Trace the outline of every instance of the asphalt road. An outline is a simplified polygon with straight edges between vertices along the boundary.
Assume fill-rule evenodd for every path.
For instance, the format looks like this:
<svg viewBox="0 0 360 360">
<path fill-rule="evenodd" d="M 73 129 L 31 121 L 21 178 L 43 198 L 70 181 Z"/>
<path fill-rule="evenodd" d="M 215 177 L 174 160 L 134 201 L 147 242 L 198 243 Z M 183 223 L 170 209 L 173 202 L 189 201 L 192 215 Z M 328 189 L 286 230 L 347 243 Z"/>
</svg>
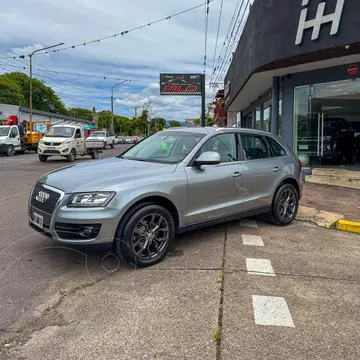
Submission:
<svg viewBox="0 0 360 360">
<path fill-rule="evenodd" d="M 35 153 L 29 153 L 12 157 L 0 156 L 0 220 L 1 224 L 0 243 L 0 342 L 31 317 L 39 304 L 42 304 L 63 287 L 64 283 L 72 284 L 81 282 L 83 278 L 77 272 L 77 267 L 82 267 L 83 259 L 77 260 L 85 255 L 58 246 L 29 228 L 27 222 L 27 204 L 29 193 L 40 175 L 54 169 L 68 165 L 67 161 L 63 158 L 57 157 L 51 158 L 45 163 L 41 163 Z M 94 272 L 93 276 L 102 276 L 104 271 L 101 265 L 101 258 L 108 249 L 87 249 L 91 258 L 96 265 L 90 269 Z M 129 147 L 128 145 L 118 145 L 113 149 L 108 149 L 99 154 L 99 159 L 114 156 L 119 154 Z M 77 159 L 75 163 L 92 160 L 88 155 Z M 71 257 L 73 257 L 73 261 L 65 261 Z"/>
<path fill-rule="evenodd" d="M 164 261 L 149 269 L 135 270 L 121 264 L 104 249 L 96 248 L 72 249 L 61 247 L 34 233 L 27 227 L 26 204 L 30 188 L 41 173 L 67 163 L 58 161 L 41 164 L 33 154 L 11 158 L 0 158 L 0 179 L 2 186 L 0 201 L 1 232 L 0 237 L 0 318 L 1 338 L 13 338 L 0 349 L 0 359 L 56 360 L 67 359 L 217 359 L 275 360 L 282 359 L 341 360 L 360 359 L 360 324 L 360 273 L 359 269 L 360 239 L 357 235 L 328 230 L 297 221 L 288 227 L 282 228 L 271 225 L 260 218 L 222 225 L 184 235 L 177 239 L 172 250 Z M 116 150 L 107 151 L 101 156 L 111 156 L 121 151 L 119 146 Z"/>
</svg>

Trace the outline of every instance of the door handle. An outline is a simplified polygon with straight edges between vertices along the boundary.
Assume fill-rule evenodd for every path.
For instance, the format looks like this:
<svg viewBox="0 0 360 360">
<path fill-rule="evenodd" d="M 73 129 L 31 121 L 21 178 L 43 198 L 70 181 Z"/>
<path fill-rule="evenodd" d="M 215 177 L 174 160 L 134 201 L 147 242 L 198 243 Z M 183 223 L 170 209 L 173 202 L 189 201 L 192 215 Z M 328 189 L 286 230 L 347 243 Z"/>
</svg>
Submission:
<svg viewBox="0 0 360 360">
<path fill-rule="evenodd" d="M 232 176 L 236 178 L 236 177 L 240 177 L 242 174 L 239 172 L 234 172 Z"/>
<path fill-rule="evenodd" d="M 276 172 L 280 171 L 280 168 L 276 166 L 276 167 L 273 168 L 273 171 Z"/>
</svg>

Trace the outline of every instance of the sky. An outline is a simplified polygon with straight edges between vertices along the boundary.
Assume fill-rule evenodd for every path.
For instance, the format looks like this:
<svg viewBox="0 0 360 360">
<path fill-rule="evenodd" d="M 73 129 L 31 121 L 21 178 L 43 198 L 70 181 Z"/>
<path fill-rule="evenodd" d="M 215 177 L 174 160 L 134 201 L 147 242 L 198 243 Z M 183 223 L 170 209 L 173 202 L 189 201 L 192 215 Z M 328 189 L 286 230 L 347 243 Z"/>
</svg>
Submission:
<svg viewBox="0 0 360 360">
<path fill-rule="evenodd" d="M 68 107 L 96 108 L 97 111 L 110 110 L 111 87 L 123 79 L 130 80 L 114 88 L 114 113 L 124 116 L 134 116 L 133 106 L 141 106 L 151 100 L 152 116 L 181 121 L 200 117 L 201 98 L 197 96 L 159 96 L 159 73 L 202 73 L 204 69 L 205 37 L 205 5 L 186 13 L 128 33 L 97 42 L 57 52 L 33 56 L 33 75 L 53 88 Z M 29 60 L 10 57 L 29 53 L 33 50 L 63 42 L 59 49 L 104 37 L 155 21 L 200 4 L 204 0 L 132 0 L 1 0 L 0 29 L 0 73 L 12 71 L 23 71 L 29 74 Z M 206 80 L 209 84 L 213 69 L 219 17 L 222 0 L 212 0 L 209 5 L 209 17 L 207 41 L 207 53 Z M 227 46 L 230 40 L 223 46 L 238 0 L 223 0 L 221 22 L 218 40 L 216 59 Z M 216 81 L 221 82 L 230 63 L 224 62 L 222 72 Z M 211 101 L 215 91 L 213 87 L 207 86 L 207 101 Z M 70 75 L 65 73 L 72 73 L 89 76 Z M 215 60 L 215 66 L 221 64 Z M 109 77 L 115 79 L 105 79 L 101 77 Z"/>
</svg>

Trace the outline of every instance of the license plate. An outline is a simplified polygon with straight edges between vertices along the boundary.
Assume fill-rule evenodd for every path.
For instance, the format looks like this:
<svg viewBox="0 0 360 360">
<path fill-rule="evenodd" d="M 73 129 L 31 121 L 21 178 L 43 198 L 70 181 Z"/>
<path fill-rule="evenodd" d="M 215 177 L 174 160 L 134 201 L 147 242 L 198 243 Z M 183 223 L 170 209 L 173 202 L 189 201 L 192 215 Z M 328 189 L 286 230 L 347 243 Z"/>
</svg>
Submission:
<svg viewBox="0 0 360 360">
<path fill-rule="evenodd" d="M 49 150 L 55 150 L 57 148 L 53 147 L 48 147 Z"/>
<path fill-rule="evenodd" d="M 34 224 L 35 225 L 42 229 L 44 227 L 43 220 L 43 216 L 35 212 L 33 212 L 32 220 Z"/>
</svg>

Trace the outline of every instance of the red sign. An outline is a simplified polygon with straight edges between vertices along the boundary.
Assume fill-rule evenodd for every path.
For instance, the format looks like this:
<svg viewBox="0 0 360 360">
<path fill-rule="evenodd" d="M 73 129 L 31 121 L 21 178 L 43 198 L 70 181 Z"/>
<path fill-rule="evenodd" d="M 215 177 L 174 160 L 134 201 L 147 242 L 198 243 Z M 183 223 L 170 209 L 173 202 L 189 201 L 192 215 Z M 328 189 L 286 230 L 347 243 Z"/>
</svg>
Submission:
<svg viewBox="0 0 360 360">
<path fill-rule="evenodd" d="M 163 91 L 164 93 L 169 92 L 181 92 L 179 93 L 195 92 L 200 91 L 200 86 L 194 85 L 165 85 L 163 89 Z"/>
<path fill-rule="evenodd" d="M 357 65 L 350 65 L 348 68 L 348 72 L 350 75 L 354 75 L 358 73 L 358 69 L 359 70 Z"/>
</svg>

